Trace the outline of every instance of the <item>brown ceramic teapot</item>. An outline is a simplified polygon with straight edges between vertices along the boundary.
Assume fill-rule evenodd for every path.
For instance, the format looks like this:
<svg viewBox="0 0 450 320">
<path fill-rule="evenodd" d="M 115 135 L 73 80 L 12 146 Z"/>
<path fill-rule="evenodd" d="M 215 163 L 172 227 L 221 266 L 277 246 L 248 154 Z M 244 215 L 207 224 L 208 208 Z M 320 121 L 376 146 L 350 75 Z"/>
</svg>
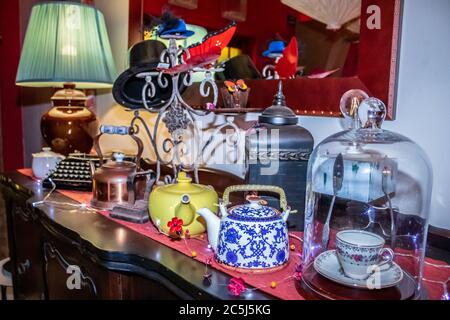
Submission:
<svg viewBox="0 0 450 320">
<path fill-rule="evenodd" d="M 94 146 L 100 159 L 101 166 L 97 169 L 93 175 L 93 197 L 91 203 L 94 208 L 109 210 L 113 209 L 116 205 L 125 203 L 134 204 L 135 200 L 142 198 L 145 192 L 146 184 L 146 180 L 150 178 L 151 171 L 139 171 L 140 167 L 139 165 L 143 150 L 143 143 L 134 133 L 133 128 L 127 127 L 103 126 L 99 129 L 101 133 L 94 139 Z M 113 158 L 104 163 L 103 159 L 103 155 L 99 144 L 100 138 L 103 134 L 111 134 L 128 135 L 138 144 L 138 153 L 134 162 L 124 160 L 125 155 L 121 152 L 113 152 Z"/>
</svg>

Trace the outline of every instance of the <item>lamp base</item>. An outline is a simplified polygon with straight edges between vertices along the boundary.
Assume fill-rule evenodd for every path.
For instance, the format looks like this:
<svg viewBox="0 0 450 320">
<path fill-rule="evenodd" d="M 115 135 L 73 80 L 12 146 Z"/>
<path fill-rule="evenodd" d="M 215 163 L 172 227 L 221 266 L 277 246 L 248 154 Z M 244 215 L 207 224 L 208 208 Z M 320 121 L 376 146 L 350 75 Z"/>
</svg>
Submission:
<svg viewBox="0 0 450 320">
<path fill-rule="evenodd" d="M 41 132 L 45 141 L 52 149 L 55 152 L 65 155 L 76 152 L 86 153 L 90 153 L 93 145 L 93 139 L 97 133 L 99 124 L 95 114 L 88 108 L 84 106 L 86 97 L 82 91 L 75 90 L 73 86 L 66 85 L 64 89 L 57 91 L 52 98 L 54 105 L 55 106 L 42 116 L 41 121 Z"/>
<path fill-rule="evenodd" d="M 99 125 L 96 116 L 92 111 L 85 107 L 53 107 L 41 117 L 41 132 L 45 141 L 52 149 L 55 152 L 65 155 L 76 152 L 89 153 L 93 146 L 93 138 L 98 130 Z"/>
</svg>

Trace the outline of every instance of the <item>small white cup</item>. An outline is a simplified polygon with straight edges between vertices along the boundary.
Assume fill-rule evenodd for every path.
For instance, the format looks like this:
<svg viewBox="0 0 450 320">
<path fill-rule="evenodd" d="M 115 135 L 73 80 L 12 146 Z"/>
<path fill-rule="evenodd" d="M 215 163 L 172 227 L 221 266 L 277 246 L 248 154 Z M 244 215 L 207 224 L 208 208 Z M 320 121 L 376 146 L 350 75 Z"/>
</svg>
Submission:
<svg viewBox="0 0 450 320">
<path fill-rule="evenodd" d="M 52 148 L 44 147 L 41 152 L 32 154 L 33 159 L 32 160 L 32 169 L 33 175 L 37 178 L 41 180 L 47 178 L 52 171 L 55 170 L 58 164 L 65 157 L 61 155 L 51 151 Z"/>
<path fill-rule="evenodd" d="M 389 248 L 384 248 L 385 240 L 380 236 L 376 234 L 359 230 L 347 230 L 336 233 L 336 251 L 338 259 L 343 270 L 346 275 L 351 278 L 361 280 L 366 279 L 371 275 L 372 271 L 377 269 L 386 264 L 391 264 L 394 257 L 394 252 Z M 383 257 L 386 252 L 390 255 L 385 260 Z"/>
</svg>

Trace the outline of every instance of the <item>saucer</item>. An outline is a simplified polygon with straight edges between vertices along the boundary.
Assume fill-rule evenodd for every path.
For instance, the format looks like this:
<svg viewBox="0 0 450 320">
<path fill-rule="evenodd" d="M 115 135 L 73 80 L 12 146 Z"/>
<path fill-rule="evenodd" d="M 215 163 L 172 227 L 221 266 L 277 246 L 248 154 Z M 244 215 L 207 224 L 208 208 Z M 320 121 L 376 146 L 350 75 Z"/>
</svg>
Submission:
<svg viewBox="0 0 450 320">
<path fill-rule="evenodd" d="M 314 268 L 319 274 L 328 279 L 348 287 L 365 289 L 370 290 L 367 286 L 367 280 L 360 280 L 351 278 L 344 274 L 337 257 L 335 250 L 330 250 L 324 252 L 317 257 L 314 262 Z M 403 271 L 396 263 L 392 262 L 392 265 L 387 269 L 382 267 L 380 274 L 380 284 L 379 289 L 387 288 L 395 286 L 403 279 Z"/>
</svg>

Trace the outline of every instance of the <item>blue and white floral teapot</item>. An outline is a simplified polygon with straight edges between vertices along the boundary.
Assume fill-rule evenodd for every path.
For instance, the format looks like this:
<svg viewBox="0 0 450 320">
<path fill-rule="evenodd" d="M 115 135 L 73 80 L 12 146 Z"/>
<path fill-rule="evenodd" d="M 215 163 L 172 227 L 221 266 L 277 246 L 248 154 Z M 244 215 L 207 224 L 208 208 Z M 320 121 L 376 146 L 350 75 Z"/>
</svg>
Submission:
<svg viewBox="0 0 450 320">
<path fill-rule="evenodd" d="M 220 204 L 221 219 L 208 209 L 200 209 L 197 213 L 204 218 L 207 224 L 208 241 L 215 253 L 215 257 L 218 262 L 231 267 L 253 271 L 262 270 L 267 271 L 280 268 L 289 260 L 289 246 L 288 233 L 286 221 L 291 211 L 288 206 L 284 190 L 274 186 L 252 185 L 240 185 L 228 187 L 224 192 L 223 200 Z M 241 191 L 261 191 L 278 193 L 280 197 L 280 206 L 283 212 L 265 205 L 265 201 L 257 196 L 247 196 L 247 204 L 234 206 L 226 210 L 229 203 L 229 193 Z"/>
</svg>

